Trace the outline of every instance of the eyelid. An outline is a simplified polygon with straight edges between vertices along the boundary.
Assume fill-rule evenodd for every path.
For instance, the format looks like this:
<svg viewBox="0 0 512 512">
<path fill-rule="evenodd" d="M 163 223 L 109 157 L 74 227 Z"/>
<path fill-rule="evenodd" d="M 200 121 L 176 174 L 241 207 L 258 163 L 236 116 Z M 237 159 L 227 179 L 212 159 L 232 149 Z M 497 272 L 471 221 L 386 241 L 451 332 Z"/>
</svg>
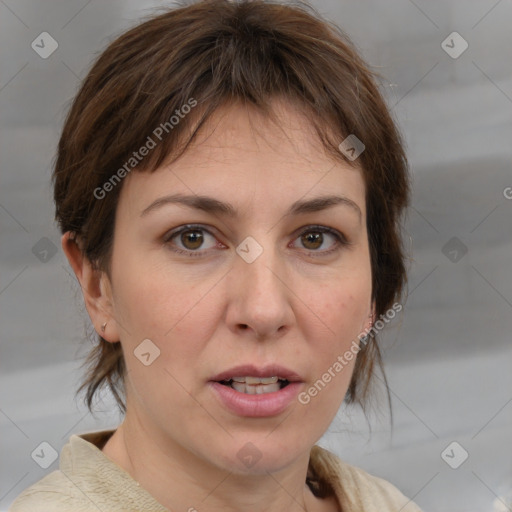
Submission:
<svg viewBox="0 0 512 512">
<path fill-rule="evenodd" d="M 216 235 L 212 232 L 214 228 L 211 227 L 204 224 L 185 224 L 174 229 L 166 233 L 163 238 L 163 242 L 167 242 L 174 237 L 186 231 L 191 231 L 195 230 L 204 231 L 208 233 L 212 236 Z"/>
<path fill-rule="evenodd" d="M 320 225 L 316 225 L 312 224 L 306 226 L 300 230 L 297 236 L 299 236 L 310 231 L 316 231 L 330 234 L 339 239 L 339 241 L 347 245 L 351 245 L 344 233 L 328 226 Z"/>
</svg>

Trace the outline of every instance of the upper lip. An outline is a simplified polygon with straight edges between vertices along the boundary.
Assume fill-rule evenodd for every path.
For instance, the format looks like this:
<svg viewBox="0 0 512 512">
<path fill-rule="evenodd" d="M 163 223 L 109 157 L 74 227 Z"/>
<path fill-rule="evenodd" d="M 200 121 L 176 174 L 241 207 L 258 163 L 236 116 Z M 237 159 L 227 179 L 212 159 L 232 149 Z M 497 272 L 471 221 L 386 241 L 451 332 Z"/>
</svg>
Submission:
<svg viewBox="0 0 512 512">
<path fill-rule="evenodd" d="M 210 380 L 215 381 L 220 381 L 229 380 L 235 377 L 239 377 L 250 376 L 263 378 L 276 376 L 281 379 L 285 379 L 291 382 L 301 382 L 303 379 L 295 372 L 282 366 L 273 364 L 265 366 L 258 367 L 252 364 L 247 365 L 242 365 L 231 368 L 216 375 Z"/>
</svg>

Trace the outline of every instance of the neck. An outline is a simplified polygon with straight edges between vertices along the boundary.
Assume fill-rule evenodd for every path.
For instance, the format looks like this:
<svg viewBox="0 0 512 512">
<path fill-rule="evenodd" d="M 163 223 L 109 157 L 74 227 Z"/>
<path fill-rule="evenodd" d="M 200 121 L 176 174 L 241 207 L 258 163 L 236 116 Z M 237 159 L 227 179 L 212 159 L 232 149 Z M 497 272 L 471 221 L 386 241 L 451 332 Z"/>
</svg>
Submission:
<svg viewBox="0 0 512 512">
<path fill-rule="evenodd" d="M 232 512 L 249 509 L 253 512 L 275 512 L 285 510 L 292 512 L 311 512 L 325 509 L 328 500 L 318 500 L 305 483 L 309 459 L 309 452 L 298 458 L 292 466 L 273 473 L 242 475 L 223 470 L 167 439 L 159 438 L 158 433 L 149 432 L 140 425 L 132 425 L 128 416 L 102 449 L 104 453 L 127 472 L 162 505 L 170 510 L 186 510 L 190 512 L 207 508 L 211 512 Z"/>
</svg>

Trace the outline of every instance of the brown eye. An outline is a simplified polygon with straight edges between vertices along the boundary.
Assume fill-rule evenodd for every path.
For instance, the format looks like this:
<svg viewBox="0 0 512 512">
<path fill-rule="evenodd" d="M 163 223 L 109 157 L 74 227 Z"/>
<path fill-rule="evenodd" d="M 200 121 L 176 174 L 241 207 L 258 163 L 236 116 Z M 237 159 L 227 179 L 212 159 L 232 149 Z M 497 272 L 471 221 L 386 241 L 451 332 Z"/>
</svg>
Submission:
<svg viewBox="0 0 512 512">
<path fill-rule="evenodd" d="M 302 245 L 307 249 L 315 250 L 322 246 L 323 240 L 323 234 L 317 232 L 311 231 L 301 236 Z"/>
<path fill-rule="evenodd" d="M 182 232 L 180 238 L 181 242 L 186 249 L 194 250 L 200 248 L 203 243 L 204 239 L 203 234 L 202 236 L 201 230 L 187 230 L 189 231 Z"/>
<path fill-rule="evenodd" d="M 332 228 L 325 226 L 309 226 L 300 233 L 296 239 L 293 246 L 301 248 L 311 252 L 311 255 L 326 256 L 336 251 L 338 251 L 344 246 L 350 245 L 345 236 L 340 232 Z"/>
<path fill-rule="evenodd" d="M 218 247 L 218 242 L 214 235 L 207 229 L 201 226 L 188 225 L 175 230 L 164 236 L 163 241 L 165 244 L 169 245 L 172 250 L 177 253 L 189 256 L 203 256 L 211 249 Z"/>
</svg>

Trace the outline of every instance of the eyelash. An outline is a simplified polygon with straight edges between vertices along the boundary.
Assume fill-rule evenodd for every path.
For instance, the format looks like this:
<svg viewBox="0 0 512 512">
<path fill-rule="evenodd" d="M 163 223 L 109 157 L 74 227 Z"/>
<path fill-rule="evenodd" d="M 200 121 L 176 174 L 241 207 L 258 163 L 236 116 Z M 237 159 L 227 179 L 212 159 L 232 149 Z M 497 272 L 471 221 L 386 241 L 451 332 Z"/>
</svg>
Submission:
<svg viewBox="0 0 512 512">
<path fill-rule="evenodd" d="M 335 248 L 324 251 L 316 251 L 310 250 L 311 255 L 315 257 L 323 257 L 340 250 L 342 247 L 351 245 L 343 234 L 334 229 L 325 226 L 315 225 L 308 226 L 298 234 L 296 238 L 300 237 L 306 233 L 311 232 L 331 234 L 336 240 Z M 164 244 L 168 244 L 172 239 L 187 231 L 204 231 L 214 237 L 215 237 L 213 233 L 201 225 L 186 225 L 165 235 L 163 241 Z M 190 257 L 198 257 L 203 256 L 211 249 L 200 251 L 184 250 L 176 247 L 171 247 L 171 251 Z"/>
</svg>

